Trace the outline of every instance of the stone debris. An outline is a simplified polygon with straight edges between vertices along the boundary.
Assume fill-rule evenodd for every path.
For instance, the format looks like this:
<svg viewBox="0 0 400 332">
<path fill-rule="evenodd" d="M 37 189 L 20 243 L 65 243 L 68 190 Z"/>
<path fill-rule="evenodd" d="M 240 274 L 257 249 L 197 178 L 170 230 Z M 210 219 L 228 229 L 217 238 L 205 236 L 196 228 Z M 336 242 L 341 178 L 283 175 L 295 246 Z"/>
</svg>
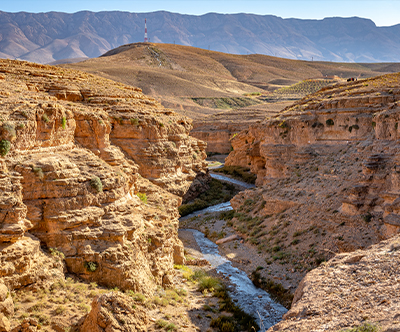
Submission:
<svg viewBox="0 0 400 332">
<path fill-rule="evenodd" d="M 239 236 L 235 234 L 236 235 L 232 235 L 222 239 L 217 240 L 215 243 L 217 244 L 221 244 L 233 241 L 240 238 Z"/>
</svg>

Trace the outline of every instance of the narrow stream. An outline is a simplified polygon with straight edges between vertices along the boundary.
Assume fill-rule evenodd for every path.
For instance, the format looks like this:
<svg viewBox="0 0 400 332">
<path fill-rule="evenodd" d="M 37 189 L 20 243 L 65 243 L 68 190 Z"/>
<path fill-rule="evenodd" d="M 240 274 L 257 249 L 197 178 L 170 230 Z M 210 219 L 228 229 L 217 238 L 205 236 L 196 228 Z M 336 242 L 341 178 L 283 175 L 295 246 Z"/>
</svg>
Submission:
<svg viewBox="0 0 400 332">
<path fill-rule="evenodd" d="M 229 281 L 230 286 L 228 288 L 231 296 L 244 311 L 254 316 L 258 321 L 262 332 L 279 322 L 287 311 L 286 308 L 272 300 L 267 292 L 254 286 L 252 282 L 248 277 L 246 273 L 232 266 L 231 262 L 227 259 L 219 254 L 219 250 L 217 245 L 208 239 L 199 231 L 192 229 L 181 229 L 185 231 L 190 231 L 193 235 L 204 257 L 216 271 L 223 274 Z M 229 202 L 225 202 L 205 209 L 184 217 L 185 219 L 210 212 L 214 212 L 232 210 Z M 231 179 L 223 176 L 212 174 L 212 177 L 220 180 L 237 184 L 246 188 L 250 188 L 248 183 Z"/>
<path fill-rule="evenodd" d="M 210 172 L 211 177 L 218 180 L 232 183 L 240 186 L 246 189 L 254 188 L 255 186 L 254 184 L 250 184 L 245 182 L 230 178 L 222 175 L 211 173 Z"/>
</svg>

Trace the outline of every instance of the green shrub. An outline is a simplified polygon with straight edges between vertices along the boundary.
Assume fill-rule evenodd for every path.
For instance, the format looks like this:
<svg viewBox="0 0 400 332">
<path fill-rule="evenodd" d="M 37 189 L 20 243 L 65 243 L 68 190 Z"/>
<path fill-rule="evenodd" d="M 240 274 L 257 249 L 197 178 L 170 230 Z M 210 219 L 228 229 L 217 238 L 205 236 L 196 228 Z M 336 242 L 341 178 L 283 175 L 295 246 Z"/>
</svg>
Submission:
<svg viewBox="0 0 400 332">
<path fill-rule="evenodd" d="M 148 201 L 146 193 L 140 193 L 140 192 L 136 194 L 139 198 L 144 204 L 147 204 Z"/>
<path fill-rule="evenodd" d="M 220 316 L 212 319 L 210 323 L 211 328 L 212 327 L 215 327 L 219 329 L 219 331 L 224 332 L 235 332 L 235 326 L 233 317 L 225 316 L 226 315 L 222 315 Z"/>
<path fill-rule="evenodd" d="M 357 125 L 353 125 L 348 128 L 349 132 L 351 133 L 353 129 L 358 130 L 359 128 L 360 127 L 356 124 Z"/>
<path fill-rule="evenodd" d="M 101 180 L 97 176 L 93 176 L 95 177 L 92 177 L 90 181 L 90 185 L 98 192 L 102 192 L 103 190 L 103 186 Z"/>
<path fill-rule="evenodd" d="M 49 123 L 50 121 L 49 116 L 48 118 L 47 114 L 44 113 L 42 116 L 42 120 L 46 123 Z"/>
<path fill-rule="evenodd" d="M 202 292 L 202 291 L 207 290 L 212 292 L 212 291 L 216 290 L 221 287 L 221 283 L 218 279 L 210 276 L 206 276 L 199 279 L 198 288 L 198 290 Z"/>
<path fill-rule="evenodd" d="M 351 328 L 353 329 L 349 329 L 339 330 L 342 332 L 376 332 L 380 331 L 380 329 L 378 325 L 371 323 L 365 322 L 365 323 L 357 327 Z"/>
<path fill-rule="evenodd" d="M 62 117 L 62 121 L 61 125 L 63 129 L 66 129 L 66 124 L 67 122 L 66 117 Z"/>
<path fill-rule="evenodd" d="M 65 257 L 64 253 L 55 248 L 49 248 L 50 253 L 57 261 L 62 260 L 66 259 L 65 258 Z"/>
<path fill-rule="evenodd" d="M 328 126 L 333 126 L 334 124 L 334 123 L 333 119 L 330 119 L 326 120 L 327 127 Z"/>
<path fill-rule="evenodd" d="M 269 293 L 273 299 L 274 299 L 288 309 L 290 309 L 293 298 L 293 294 L 291 294 L 289 290 L 287 290 L 280 284 L 276 283 L 273 281 L 264 277 L 261 277 L 260 273 L 254 270 L 251 275 L 251 280 L 255 286 L 261 288 Z"/>
<path fill-rule="evenodd" d="M 95 262 L 88 261 L 90 262 L 84 262 L 84 267 L 85 267 L 87 271 L 91 272 L 95 272 L 97 270 L 98 266 L 99 265 Z"/>
<path fill-rule="evenodd" d="M 229 211 L 224 211 L 219 214 L 218 218 L 226 221 L 232 220 L 235 213 L 234 209 Z"/>
<path fill-rule="evenodd" d="M 155 322 L 155 323 L 157 327 L 162 328 L 166 327 L 168 324 L 168 322 L 164 320 L 160 319 Z"/>
<path fill-rule="evenodd" d="M 7 155 L 10 150 L 11 146 L 11 143 L 7 140 L 1 140 L 0 143 L 0 155 L 3 156 L 3 157 Z"/>
<path fill-rule="evenodd" d="M 131 118 L 130 121 L 131 124 L 136 126 L 139 125 L 139 120 L 136 118 Z"/>
<path fill-rule="evenodd" d="M 32 170 L 35 174 L 37 176 L 42 180 L 44 178 L 44 174 L 42 170 L 42 168 L 38 167 L 32 167 Z"/>
<path fill-rule="evenodd" d="M 136 293 L 131 290 L 127 290 L 129 291 L 126 291 L 126 294 L 132 298 L 133 300 L 144 303 L 146 299 L 145 295 L 144 295 L 140 293 Z"/>
<path fill-rule="evenodd" d="M 362 215 L 362 219 L 366 222 L 368 223 L 372 220 L 373 216 L 370 212 L 366 212 L 368 213 Z"/>
</svg>

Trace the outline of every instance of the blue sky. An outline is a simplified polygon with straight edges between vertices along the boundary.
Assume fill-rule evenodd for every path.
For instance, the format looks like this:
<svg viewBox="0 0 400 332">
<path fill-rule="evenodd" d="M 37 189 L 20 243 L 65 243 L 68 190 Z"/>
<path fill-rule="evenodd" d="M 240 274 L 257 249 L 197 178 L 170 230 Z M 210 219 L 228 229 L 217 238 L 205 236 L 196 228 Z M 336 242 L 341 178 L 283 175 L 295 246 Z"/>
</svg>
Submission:
<svg viewBox="0 0 400 332">
<path fill-rule="evenodd" d="M 8 12 L 17 12 L 21 11 L 34 12 L 63 11 L 71 13 L 83 10 L 98 11 L 104 11 L 115 10 L 135 12 L 148 12 L 162 10 L 185 14 L 200 15 L 210 12 L 227 13 L 251 13 L 263 15 L 274 15 L 286 18 L 292 17 L 306 19 L 320 19 L 333 16 L 348 17 L 357 16 L 371 19 L 379 26 L 387 26 L 400 24 L 400 0 L 377 0 L 373 1 L 357 0 L 278 0 L 203 0 L 199 1 L 181 0 L 79 0 L 0 0 L 0 10 Z"/>
</svg>

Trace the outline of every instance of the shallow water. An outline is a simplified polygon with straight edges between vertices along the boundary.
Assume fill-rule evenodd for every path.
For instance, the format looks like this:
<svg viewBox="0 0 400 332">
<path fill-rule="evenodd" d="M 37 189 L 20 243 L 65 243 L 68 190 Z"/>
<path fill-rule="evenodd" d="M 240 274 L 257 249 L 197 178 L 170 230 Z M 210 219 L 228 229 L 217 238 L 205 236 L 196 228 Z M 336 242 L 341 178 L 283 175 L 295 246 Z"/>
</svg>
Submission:
<svg viewBox="0 0 400 332">
<path fill-rule="evenodd" d="M 222 203 L 212 206 L 209 207 L 202 210 L 196 211 L 190 214 L 180 218 L 180 220 L 184 220 L 189 219 L 193 217 L 209 213 L 215 212 L 219 212 L 233 210 L 229 201 L 228 202 Z"/>
<path fill-rule="evenodd" d="M 254 286 L 252 282 L 248 277 L 246 273 L 232 266 L 231 262 L 227 259 L 219 254 L 218 245 L 205 238 L 204 234 L 196 230 L 190 229 L 182 229 L 192 233 L 204 257 L 216 271 L 223 274 L 230 282 L 229 292 L 233 300 L 237 300 L 237 304 L 246 312 L 256 317 L 262 332 L 279 322 L 287 311 L 286 308 L 272 300 L 267 292 Z"/>
<path fill-rule="evenodd" d="M 272 300 L 267 292 L 254 286 L 252 282 L 245 272 L 233 267 L 230 261 L 219 254 L 219 249 L 217 245 L 208 239 L 199 231 L 192 229 L 181 229 L 192 232 L 192 233 L 204 257 L 217 272 L 221 273 L 228 279 L 231 286 L 229 286 L 229 292 L 233 300 L 237 300 L 237 304 L 247 313 L 255 316 L 262 332 L 279 322 L 287 311 L 286 308 Z M 203 209 L 181 218 L 183 220 L 196 216 L 208 213 L 233 210 L 229 201 Z M 210 174 L 213 178 L 239 185 L 246 189 L 256 187 L 250 184 L 217 174 Z"/>
<path fill-rule="evenodd" d="M 240 186 L 247 189 L 254 188 L 255 186 L 254 184 L 250 184 L 245 182 L 230 178 L 222 175 L 211 173 L 210 172 L 211 177 L 218 180 L 232 183 Z"/>
</svg>

